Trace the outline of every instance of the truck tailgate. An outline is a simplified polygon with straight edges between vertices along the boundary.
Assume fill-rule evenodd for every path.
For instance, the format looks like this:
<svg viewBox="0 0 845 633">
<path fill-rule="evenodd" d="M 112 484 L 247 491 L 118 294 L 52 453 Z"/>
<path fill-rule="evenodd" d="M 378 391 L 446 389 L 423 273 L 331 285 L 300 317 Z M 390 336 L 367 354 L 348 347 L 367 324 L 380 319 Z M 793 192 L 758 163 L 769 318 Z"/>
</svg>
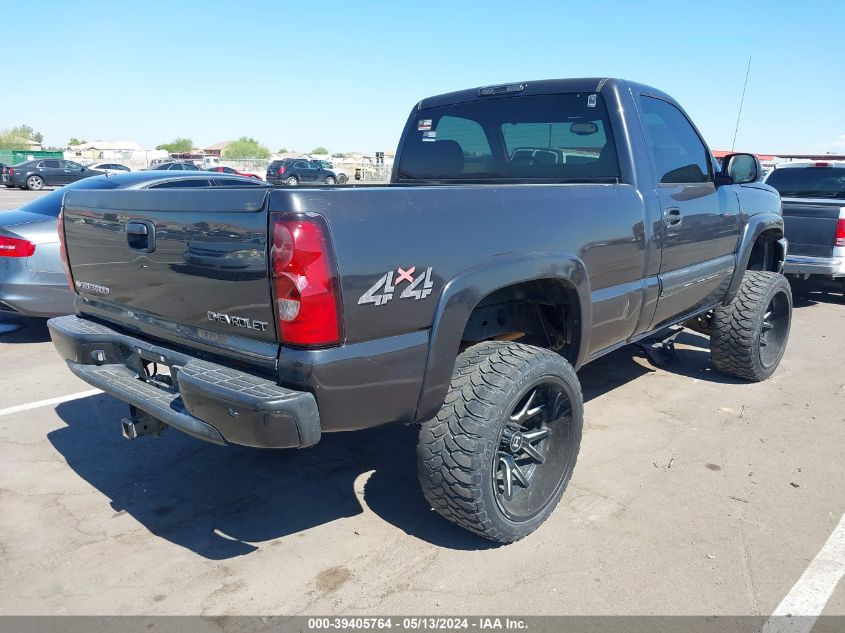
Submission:
<svg viewBox="0 0 845 633">
<path fill-rule="evenodd" d="M 789 254 L 817 257 L 831 257 L 833 253 L 837 224 L 843 201 L 839 200 L 829 202 L 791 198 L 783 198 L 783 212 L 786 236 L 789 241 Z"/>
<path fill-rule="evenodd" d="M 125 318 L 126 324 L 136 325 L 140 314 L 213 342 L 224 337 L 214 337 L 214 333 L 270 343 L 276 341 L 272 302 L 268 277 L 266 189 L 220 189 L 203 190 L 71 190 L 64 198 L 64 226 L 68 260 L 76 290 L 84 299 L 83 303 L 112 309 L 110 320 Z"/>
</svg>

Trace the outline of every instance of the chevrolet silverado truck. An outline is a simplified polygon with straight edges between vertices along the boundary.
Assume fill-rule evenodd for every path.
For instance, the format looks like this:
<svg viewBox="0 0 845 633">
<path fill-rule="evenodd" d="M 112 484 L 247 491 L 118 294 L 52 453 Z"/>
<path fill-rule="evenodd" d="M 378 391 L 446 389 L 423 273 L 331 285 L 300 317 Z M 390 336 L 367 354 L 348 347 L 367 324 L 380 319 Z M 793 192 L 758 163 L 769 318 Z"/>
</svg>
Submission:
<svg viewBox="0 0 845 633">
<path fill-rule="evenodd" d="M 784 274 L 795 282 L 796 293 L 809 289 L 810 283 L 818 282 L 823 287 L 836 286 L 841 293 L 845 294 L 845 161 L 831 161 L 818 160 L 787 163 L 779 166 L 768 175 L 766 183 L 778 190 L 782 198 L 785 228 L 790 240 L 791 248 L 784 264 Z"/>
<path fill-rule="evenodd" d="M 770 377 L 782 359 L 790 329 L 792 296 L 781 270 L 787 249 L 778 193 L 759 181 L 760 165 L 752 155 L 734 154 L 717 163 L 694 125 L 673 98 L 648 86 L 616 79 L 566 79 L 490 86 L 426 98 L 413 108 L 402 135 L 390 184 L 380 186 L 146 191 L 68 191 L 59 226 L 77 313 L 49 321 L 52 340 L 74 374 L 130 405 L 122 426 L 126 436 L 156 435 L 168 425 L 208 442 L 270 448 L 313 447 L 324 434 L 398 422 L 418 425 L 418 469 L 425 499 L 445 518 L 491 540 L 510 543 L 534 531 L 552 513 L 573 473 L 582 435 L 583 401 L 576 370 L 613 350 L 686 322 L 710 335 L 712 363 L 721 371 L 754 382 Z"/>
</svg>

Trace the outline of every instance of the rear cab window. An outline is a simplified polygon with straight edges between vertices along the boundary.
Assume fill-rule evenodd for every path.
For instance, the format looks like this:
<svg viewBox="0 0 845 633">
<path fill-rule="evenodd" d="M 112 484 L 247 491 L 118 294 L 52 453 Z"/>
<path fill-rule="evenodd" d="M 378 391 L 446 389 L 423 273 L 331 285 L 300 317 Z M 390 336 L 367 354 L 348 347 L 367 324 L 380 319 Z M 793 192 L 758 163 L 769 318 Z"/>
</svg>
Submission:
<svg viewBox="0 0 845 633">
<path fill-rule="evenodd" d="M 786 167 L 774 169 L 765 182 L 776 189 L 782 197 L 805 198 L 822 198 L 845 199 L 845 167 L 821 166 L 809 166 L 805 167 Z"/>
<path fill-rule="evenodd" d="M 427 108 L 414 113 L 407 130 L 397 173 L 397 182 L 427 182 L 450 183 L 483 182 L 494 183 L 619 182 L 620 174 L 616 148 L 604 101 L 598 93 L 566 93 L 560 94 L 496 98 Z"/>
</svg>

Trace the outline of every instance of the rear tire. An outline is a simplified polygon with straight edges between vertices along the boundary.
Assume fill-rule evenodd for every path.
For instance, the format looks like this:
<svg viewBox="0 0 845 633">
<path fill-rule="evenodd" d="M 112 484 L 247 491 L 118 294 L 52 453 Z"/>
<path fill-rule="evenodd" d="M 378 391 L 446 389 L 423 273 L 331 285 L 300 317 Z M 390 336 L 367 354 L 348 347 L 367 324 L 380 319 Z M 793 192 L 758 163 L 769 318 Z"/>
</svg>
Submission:
<svg viewBox="0 0 845 633">
<path fill-rule="evenodd" d="M 26 183 L 26 189 L 33 191 L 38 191 L 42 189 L 44 185 L 44 180 L 39 176 L 34 175 L 27 178 Z"/>
<path fill-rule="evenodd" d="M 791 324 L 792 296 L 789 282 L 780 274 L 772 272 L 746 271 L 737 295 L 730 304 L 716 309 L 711 325 L 711 357 L 714 364 L 722 373 L 756 382 L 769 378 L 777 368 L 784 354 Z"/>
<path fill-rule="evenodd" d="M 341 184 L 346 184 L 349 180 L 347 175 L 345 174 L 339 174 L 338 177 L 338 183 Z"/>
<path fill-rule="evenodd" d="M 325 184 L 329 185 L 333 185 L 336 184 L 336 180 L 333 176 L 329 176 L 325 178 Z"/>
<path fill-rule="evenodd" d="M 571 477 L 579 451 L 583 422 L 583 399 L 575 370 L 562 356 L 545 349 L 516 343 L 489 341 L 471 347 L 458 357 L 447 396 L 438 416 L 422 424 L 417 451 L 420 483 L 425 497 L 433 509 L 450 521 L 482 537 L 501 543 L 515 542 L 536 530 L 554 510 Z"/>
<path fill-rule="evenodd" d="M 288 186 L 293 187 L 297 186 L 299 181 L 298 180 L 295 176 L 290 176 L 292 177 L 288 177 L 285 181 L 285 184 Z"/>
</svg>

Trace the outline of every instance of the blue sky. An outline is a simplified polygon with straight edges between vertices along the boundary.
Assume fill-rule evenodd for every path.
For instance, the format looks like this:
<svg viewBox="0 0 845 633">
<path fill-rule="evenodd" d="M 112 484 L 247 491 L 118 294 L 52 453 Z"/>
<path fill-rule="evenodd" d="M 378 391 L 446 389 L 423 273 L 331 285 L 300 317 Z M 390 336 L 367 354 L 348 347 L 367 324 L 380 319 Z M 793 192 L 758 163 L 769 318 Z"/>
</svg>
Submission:
<svg viewBox="0 0 845 633">
<path fill-rule="evenodd" d="M 103 140 L 131 139 L 149 147 L 185 135 L 200 147 L 247 134 L 275 150 L 283 146 L 305 152 L 320 144 L 334 151 L 393 150 L 411 106 L 425 96 L 474 86 L 533 79 L 586 76 L 617 76 L 652 84 L 674 96 L 687 109 L 713 149 L 730 149 L 748 57 L 753 59 L 736 149 L 763 152 L 845 151 L 845 67 L 842 50 L 845 2 L 838 0 L 784 0 L 719 2 L 586 0 L 547 2 L 401 2 L 309 0 L 287 1 L 130 1 L 9 0 L 0 3 L 0 55 L 5 67 L 0 104 L 0 129 L 26 123 L 45 134 L 45 144 L 64 145 L 71 136 Z"/>
</svg>

